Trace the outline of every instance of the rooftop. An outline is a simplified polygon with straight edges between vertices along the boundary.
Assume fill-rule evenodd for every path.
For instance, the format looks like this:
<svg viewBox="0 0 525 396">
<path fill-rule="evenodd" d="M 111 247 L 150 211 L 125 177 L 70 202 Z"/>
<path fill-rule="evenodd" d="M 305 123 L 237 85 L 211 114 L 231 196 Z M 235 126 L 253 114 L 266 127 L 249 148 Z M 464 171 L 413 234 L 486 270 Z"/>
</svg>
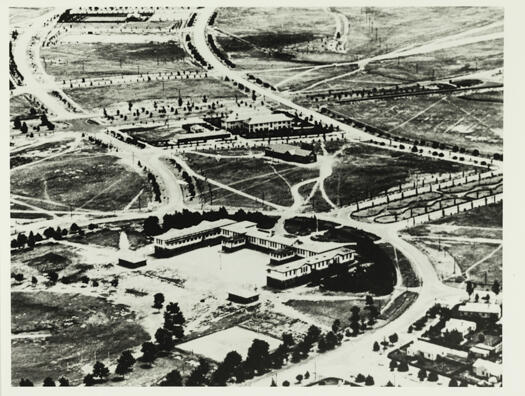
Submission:
<svg viewBox="0 0 525 396">
<path fill-rule="evenodd" d="M 336 249 L 323 253 L 313 256 L 293 261 L 288 263 L 271 269 L 270 271 L 281 272 L 281 273 L 300 268 L 304 265 L 312 265 L 322 261 L 332 259 L 338 255 L 347 254 L 353 252 L 352 250 L 345 247 L 341 247 Z"/>
<path fill-rule="evenodd" d="M 287 153 L 287 152 L 291 154 L 291 155 L 295 155 L 303 157 L 309 156 L 312 152 L 313 151 L 307 150 L 301 149 L 301 148 L 293 145 L 285 144 L 273 144 L 268 147 L 271 151 L 283 154 Z"/>
<path fill-rule="evenodd" d="M 165 241 L 170 240 L 205 231 L 225 226 L 236 222 L 230 219 L 221 219 L 213 222 L 204 220 L 197 225 L 190 227 L 182 229 L 172 229 L 168 231 L 163 234 L 154 237 Z"/>
<path fill-rule="evenodd" d="M 466 304 L 459 307 L 459 311 L 462 312 L 466 312 L 487 313 L 491 313 L 500 314 L 500 308 L 498 304 L 490 303 L 475 303 L 467 302 Z"/>
<path fill-rule="evenodd" d="M 440 354 L 444 352 L 447 353 L 451 353 L 459 356 L 462 355 L 466 356 L 469 354 L 466 352 L 446 347 L 429 342 L 421 340 L 416 340 L 410 347 L 419 350 L 417 351 L 422 351 L 430 353 Z"/>
<path fill-rule="evenodd" d="M 293 119 L 281 113 L 272 113 L 270 114 L 266 114 L 258 115 L 251 117 L 247 123 L 250 125 L 254 125 L 259 124 L 273 122 L 281 122 L 290 121 Z"/>
<path fill-rule="evenodd" d="M 501 375 L 503 370 L 503 369 L 502 365 L 488 360 L 482 359 L 477 359 L 473 364 L 472 368 L 482 368 L 495 375 Z"/>
</svg>

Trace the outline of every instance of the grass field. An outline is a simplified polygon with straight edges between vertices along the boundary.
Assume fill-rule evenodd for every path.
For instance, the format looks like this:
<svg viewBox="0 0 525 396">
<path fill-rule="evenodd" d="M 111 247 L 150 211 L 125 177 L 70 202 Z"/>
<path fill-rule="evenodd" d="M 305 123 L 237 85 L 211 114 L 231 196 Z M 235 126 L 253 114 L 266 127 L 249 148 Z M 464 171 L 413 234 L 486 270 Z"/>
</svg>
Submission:
<svg viewBox="0 0 525 396">
<path fill-rule="evenodd" d="M 152 99 L 171 98 L 178 98 L 179 92 L 184 99 L 191 98 L 197 98 L 200 100 L 205 95 L 209 98 L 232 98 L 236 95 L 241 96 L 237 90 L 215 79 L 209 78 L 204 79 L 172 80 L 163 82 L 158 82 L 136 83 L 132 84 L 90 88 L 88 89 L 75 89 L 63 90 L 74 100 L 82 106 L 91 109 L 104 107 L 114 103 Z"/>
<path fill-rule="evenodd" d="M 406 153 L 392 152 L 369 146 L 355 144 L 344 150 L 330 177 L 325 180 L 325 189 L 332 202 L 337 203 L 339 197 L 341 205 L 347 205 L 356 201 L 367 198 L 369 195 L 373 196 L 395 186 L 411 180 L 415 176 L 460 171 L 466 168 L 462 165 L 420 157 L 415 155 Z"/>
<path fill-rule="evenodd" d="M 9 110 L 9 115 L 11 119 L 15 118 L 17 116 L 25 115 L 29 114 L 30 107 L 34 107 L 30 100 L 28 98 L 26 94 L 21 94 L 23 95 L 19 95 L 12 97 L 10 97 L 9 102 L 10 105 Z"/>
<path fill-rule="evenodd" d="M 138 174 L 117 157 L 105 153 L 86 145 L 85 149 L 35 164 L 29 167 L 13 171 L 11 175 L 11 189 L 12 193 L 70 205 L 73 209 L 77 208 L 103 210 L 116 210 L 123 209 L 143 188 L 148 196 L 150 188 L 145 176 Z M 45 201 L 35 206 L 45 207 Z M 147 199 L 142 198 L 144 206 Z"/>
<path fill-rule="evenodd" d="M 186 154 L 189 165 L 199 174 L 208 178 L 225 184 L 231 187 L 265 200 L 271 202 L 286 206 L 292 205 L 292 198 L 288 184 L 284 181 L 282 177 L 287 178 L 288 174 L 293 174 L 296 181 L 300 176 L 304 169 L 288 164 L 276 164 L 272 165 L 260 158 L 222 158 L 218 159 L 191 154 Z M 217 193 L 214 199 L 223 199 L 225 194 L 235 200 L 236 194 L 221 189 L 217 190 L 212 185 L 211 190 Z M 206 186 L 202 194 L 209 194 L 209 190 Z M 231 206 L 236 206 L 232 201 Z"/>
<path fill-rule="evenodd" d="M 473 227 L 496 228 L 501 228 L 503 225 L 503 202 L 499 202 L 497 203 L 477 208 L 468 211 L 443 218 L 432 222 L 431 224 L 445 224 L 458 226 Z"/>
<path fill-rule="evenodd" d="M 60 152 L 68 148 L 74 139 L 72 138 L 66 138 L 62 140 L 43 143 L 39 145 L 20 150 L 15 153 L 10 155 L 10 168 L 12 169 L 22 165 L 34 162 Z"/>
<path fill-rule="evenodd" d="M 169 72 L 183 70 L 197 70 L 197 68 L 186 61 L 187 57 L 183 49 L 177 43 L 152 43 L 92 43 L 63 44 L 53 47 L 41 49 L 41 56 L 45 60 L 46 72 L 56 77 L 57 80 L 67 80 L 72 79 L 127 74 L 135 74 L 149 72 Z"/>
<path fill-rule="evenodd" d="M 110 247 L 117 249 L 119 245 L 121 230 L 106 229 L 102 229 L 97 231 L 88 233 L 81 237 L 76 237 L 72 238 L 72 241 L 88 245 L 94 245 Z M 129 241 L 130 247 L 133 250 L 143 247 L 149 243 L 145 236 L 140 232 L 128 227 L 123 227 L 123 231 L 125 231 Z"/>
<path fill-rule="evenodd" d="M 38 275 L 45 274 L 50 271 L 54 271 L 58 273 L 64 270 L 64 273 L 73 272 L 81 268 L 82 262 L 78 249 L 73 247 L 52 242 L 37 245 L 31 250 L 16 250 L 11 253 L 11 270 L 15 272 L 22 272 L 27 279 L 30 275 Z"/>
<path fill-rule="evenodd" d="M 80 384 L 84 375 L 82 369 L 84 365 L 93 366 L 96 352 L 99 359 L 105 359 L 108 355 L 114 358 L 124 350 L 137 346 L 150 338 L 141 327 L 135 323 L 134 316 L 123 306 L 112 305 L 101 298 L 90 297 L 77 294 L 43 292 L 37 293 L 11 292 L 11 310 L 12 318 L 11 331 L 21 337 L 11 341 L 12 355 L 12 385 L 18 384 L 21 378 L 28 378 L 39 387 L 45 377 L 49 376 L 56 380 L 61 376 L 68 377 L 72 385 Z M 22 338 L 25 332 L 49 333 L 49 338 Z"/>
<path fill-rule="evenodd" d="M 344 103 L 329 105 L 330 108 L 359 120 L 380 128 L 393 134 L 418 140 L 435 141 L 459 146 L 472 150 L 476 148 L 482 153 L 502 153 L 503 131 L 503 103 L 485 102 L 466 100 L 455 96 L 429 97 L 422 97 L 402 98 L 376 101 L 372 104 L 365 102 Z"/>
</svg>

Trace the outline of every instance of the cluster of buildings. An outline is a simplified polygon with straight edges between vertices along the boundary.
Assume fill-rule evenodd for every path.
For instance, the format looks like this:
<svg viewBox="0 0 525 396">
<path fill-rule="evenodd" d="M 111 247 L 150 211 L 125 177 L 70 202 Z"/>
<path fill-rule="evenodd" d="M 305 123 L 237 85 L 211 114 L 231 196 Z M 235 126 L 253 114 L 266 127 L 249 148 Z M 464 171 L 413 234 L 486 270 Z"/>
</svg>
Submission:
<svg viewBox="0 0 525 396">
<path fill-rule="evenodd" d="M 267 270 L 267 286 L 280 289 L 291 287 L 306 283 L 317 276 L 323 277 L 344 269 L 355 262 L 354 251 L 349 244 L 313 241 L 306 238 L 278 235 L 271 231 L 259 229 L 254 222 L 246 221 L 239 222 L 228 219 L 223 219 L 214 222 L 204 221 L 195 226 L 180 230 L 173 229 L 154 238 L 155 255 L 159 257 L 167 257 L 205 246 L 220 244 L 224 252 L 231 252 L 245 248 L 255 249 L 267 253 L 270 259 Z"/>
<path fill-rule="evenodd" d="M 453 312 L 454 317 L 447 320 L 440 331 L 442 336 L 452 332 L 458 332 L 463 337 L 459 345 L 445 345 L 441 342 L 427 337 L 422 337 L 411 343 L 406 348 L 406 356 L 416 362 L 420 359 L 440 362 L 446 366 L 448 361 L 454 369 L 451 376 L 466 380 L 471 383 L 490 385 L 501 384 L 503 371 L 501 361 L 502 344 L 501 329 L 501 306 L 495 302 L 467 302 L 459 305 Z"/>
</svg>

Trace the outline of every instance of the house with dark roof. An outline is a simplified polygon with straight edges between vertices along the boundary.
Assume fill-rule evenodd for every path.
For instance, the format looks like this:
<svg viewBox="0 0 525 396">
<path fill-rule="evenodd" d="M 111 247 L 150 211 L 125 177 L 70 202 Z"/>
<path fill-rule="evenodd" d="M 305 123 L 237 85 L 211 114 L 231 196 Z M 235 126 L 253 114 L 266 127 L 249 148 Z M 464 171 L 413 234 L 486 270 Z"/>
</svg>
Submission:
<svg viewBox="0 0 525 396">
<path fill-rule="evenodd" d="M 312 150 L 306 150 L 296 146 L 287 144 L 272 144 L 266 148 L 265 153 L 266 156 L 290 162 L 307 163 L 311 163 L 316 162 L 317 158 L 315 152 Z"/>
</svg>

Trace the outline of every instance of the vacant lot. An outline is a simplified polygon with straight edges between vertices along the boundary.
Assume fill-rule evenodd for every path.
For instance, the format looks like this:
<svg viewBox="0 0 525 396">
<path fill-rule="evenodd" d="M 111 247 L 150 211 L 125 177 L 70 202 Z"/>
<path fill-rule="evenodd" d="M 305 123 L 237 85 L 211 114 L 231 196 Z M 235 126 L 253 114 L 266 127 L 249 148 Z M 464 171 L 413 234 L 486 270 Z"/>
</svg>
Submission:
<svg viewBox="0 0 525 396">
<path fill-rule="evenodd" d="M 11 175 L 11 193 L 42 199 L 36 206 L 45 206 L 47 202 L 69 205 L 74 209 L 116 210 L 123 209 L 141 190 L 149 191 L 149 185 L 144 175 L 140 175 L 117 157 L 108 154 L 87 145 L 84 149 L 47 160 L 22 169 L 14 170 Z M 142 197 L 144 207 L 147 202 L 147 198 Z"/>
<path fill-rule="evenodd" d="M 28 115 L 30 108 L 34 106 L 26 94 L 22 94 L 14 97 L 10 97 L 9 101 L 10 105 L 10 110 L 9 115 L 12 120 L 15 116 Z"/>
<path fill-rule="evenodd" d="M 361 121 L 380 128 L 393 134 L 418 140 L 433 141 L 455 145 L 462 147 L 470 151 L 476 148 L 482 153 L 491 154 L 496 153 L 502 153 L 503 131 L 503 103 L 472 101 L 453 96 L 430 97 L 426 96 L 374 101 L 373 105 L 366 102 L 345 103 L 328 105 L 333 109 Z"/>
<path fill-rule="evenodd" d="M 84 375 L 82 370 L 84 365 L 92 366 L 95 360 L 95 353 L 101 360 L 109 356 L 114 358 L 124 350 L 137 346 L 149 339 L 149 335 L 135 322 L 134 317 L 124 306 L 112 305 L 101 298 L 90 297 L 77 294 L 43 292 L 36 293 L 16 292 L 11 293 L 12 333 L 18 336 L 11 342 L 12 352 L 12 385 L 18 384 L 21 378 L 29 378 L 37 385 L 41 385 L 44 378 L 49 376 L 56 380 L 60 376 L 68 377 L 73 385 L 80 384 Z M 34 333 L 43 334 L 43 338 L 31 338 Z"/>
<path fill-rule="evenodd" d="M 185 154 L 189 164 L 198 174 L 222 183 L 263 200 L 286 206 L 290 206 L 293 202 L 287 178 L 290 174 L 295 182 L 301 177 L 305 169 L 289 164 L 271 164 L 260 158 L 222 158 L 218 159 L 191 154 Z M 225 194 L 234 201 L 236 194 L 225 190 L 219 189 L 211 185 L 212 194 L 216 193 L 213 199 L 223 199 Z M 204 186 L 203 194 L 209 194 L 210 187 Z M 236 206 L 232 200 L 230 206 Z"/>
<path fill-rule="evenodd" d="M 462 165 L 420 157 L 413 154 L 394 152 L 364 145 L 355 144 L 344 150 L 337 163 L 331 176 L 325 180 L 325 190 L 333 203 L 339 202 L 343 206 L 378 194 L 395 186 L 411 180 L 419 175 L 436 174 L 450 172 L 457 172 L 466 168 Z"/>
<path fill-rule="evenodd" d="M 65 138 L 65 139 L 41 144 L 17 151 L 10 156 L 10 165 L 11 169 L 40 160 L 52 155 L 59 153 L 72 147 L 73 138 Z"/>
<path fill-rule="evenodd" d="M 477 208 L 468 211 L 443 218 L 430 223 L 432 224 L 442 224 L 468 227 L 501 228 L 503 225 L 503 202 L 499 202 L 497 203 Z"/>
<path fill-rule="evenodd" d="M 197 70 L 197 68 L 186 61 L 186 55 L 183 49 L 176 43 L 153 43 L 98 43 L 90 44 L 82 43 L 61 45 L 42 49 L 41 54 L 48 73 L 55 76 L 57 80 L 66 80 L 79 78 L 98 77 L 111 75 L 134 74 L 152 72 L 172 72 L 182 70 Z"/>
<path fill-rule="evenodd" d="M 172 98 L 178 98 L 180 89 L 180 95 L 185 99 L 190 98 L 200 99 L 205 95 L 209 98 L 230 98 L 238 94 L 237 90 L 215 79 L 209 78 L 204 79 L 172 80 L 162 82 L 152 82 L 110 86 L 81 89 L 64 90 L 74 100 L 82 106 L 89 109 L 100 108 L 116 103 L 151 99 Z"/>
</svg>

